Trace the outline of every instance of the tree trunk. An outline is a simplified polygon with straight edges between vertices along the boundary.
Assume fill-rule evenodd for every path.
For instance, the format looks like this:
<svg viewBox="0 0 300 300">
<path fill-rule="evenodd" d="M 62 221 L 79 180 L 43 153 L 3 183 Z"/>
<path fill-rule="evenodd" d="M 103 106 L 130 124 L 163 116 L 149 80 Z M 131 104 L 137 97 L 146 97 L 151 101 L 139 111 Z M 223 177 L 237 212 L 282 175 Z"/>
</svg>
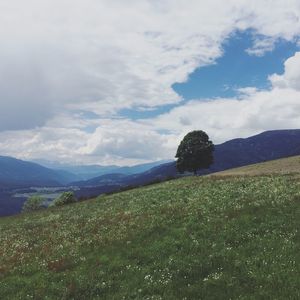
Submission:
<svg viewBox="0 0 300 300">
<path fill-rule="evenodd" d="M 197 170 L 194 170 L 194 176 L 198 175 L 197 174 Z"/>
</svg>

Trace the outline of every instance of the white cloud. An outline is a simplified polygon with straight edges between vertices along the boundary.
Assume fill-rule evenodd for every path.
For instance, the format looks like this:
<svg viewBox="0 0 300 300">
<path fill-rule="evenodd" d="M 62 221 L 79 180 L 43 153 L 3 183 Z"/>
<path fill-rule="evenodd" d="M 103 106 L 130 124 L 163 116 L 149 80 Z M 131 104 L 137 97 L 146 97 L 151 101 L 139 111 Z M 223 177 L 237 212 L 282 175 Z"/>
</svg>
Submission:
<svg viewBox="0 0 300 300">
<path fill-rule="evenodd" d="M 21 129 L 39 126 L 61 110 L 79 108 L 105 115 L 113 113 L 122 108 L 137 107 L 151 107 L 180 101 L 180 97 L 171 89 L 172 83 L 185 81 L 190 73 L 196 68 L 211 63 L 222 54 L 221 44 L 228 35 L 236 30 L 251 28 L 266 37 L 263 41 L 258 40 L 252 51 L 265 51 L 266 46 L 261 44 L 279 37 L 291 40 L 300 33 L 299 22 L 299 1 L 258 1 L 227 1 L 225 6 L 222 0 L 201 1 L 191 0 L 188 5 L 183 0 L 175 1 L 162 0 L 158 1 L 134 0 L 126 1 L 84 0 L 30 0 L 26 1 L 12 0 L 0 3 L 0 36 L 2 43 L 0 51 L 0 102 L 2 114 L 6 116 L 0 124 L 0 129 Z M 20 119 L 18 111 L 22 111 L 22 123 L 15 121 Z"/>
<path fill-rule="evenodd" d="M 211 137 L 215 143 L 220 143 L 232 138 L 241 137 L 246 137 L 266 130 L 296 128 L 300 128 L 300 92 L 293 89 L 283 89 L 275 88 L 269 91 L 258 91 L 249 89 L 246 94 L 242 94 L 237 98 L 211 100 L 195 100 L 174 109 L 168 113 L 160 116 L 152 121 L 157 129 L 168 130 L 174 135 L 180 138 L 189 131 L 197 129 L 205 130 Z M 173 146 L 174 150 L 179 141 L 177 140 Z"/>
<path fill-rule="evenodd" d="M 295 55 L 286 60 L 284 64 L 284 72 L 282 75 L 274 74 L 269 77 L 269 78 L 271 82 L 274 87 L 283 88 L 291 88 L 299 91 L 300 89 L 300 52 L 296 52 Z"/>
<path fill-rule="evenodd" d="M 146 162 L 156 160 L 167 159 L 173 156 L 173 146 L 167 143 L 172 136 L 159 134 L 152 126 L 138 122 L 133 122 L 129 120 L 117 120 L 102 119 L 93 133 L 88 133 L 80 128 L 69 128 L 45 127 L 35 130 L 19 131 L 12 134 L 9 132 L 4 132 L 0 133 L 0 147 L 2 155 L 11 155 L 22 159 L 43 158 L 50 160 L 58 160 L 70 163 L 83 163 L 90 164 L 94 163 L 103 164 L 110 164 L 127 165 Z"/>
<path fill-rule="evenodd" d="M 249 88 L 236 98 L 209 100 L 194 100 L 171 110 L 170 112 L 153 119 L 132 121 L 125 119 L 104 119 L 78 123 L 77 129 L 72 126 L 68 128 L 60 128 L 54 123 L 38 130 L 18 132 L 12 135 L 8 132 L 0 133 L 0 145 L 1 153 L 27 159 L 33 158 L 43 158 L 73 163 L 93 163 L 126 165 L 156 160 L 173 158 L 177 147 L 180 141 L 187 132 L 197 129 L 205 130 L 216 144 L 237 137 L 246 137 L 266 130 L 300 128 L 300 90 L 276 88 L 269 91 L 260 91 Z M 94 125 L 96 130 L 90 134 L 84 131 L 85 126 Z M 68 121 L 62 117 L 57 119 L 58 125 L 61 120 Z"/>
<path fill-rule="evenodd" d="M 296 0 L 257 0 L 253 1 L 239 0 L 220 0 L 198 1 L 144 0 L 115 1 L 103 0 L 11 0 L 0 2 L 0 132 L 0 153 L 27 158 L 47 158 L 73 161 L 109 163 L 128 163 L 170 157 L 178 140 L 187 130 L 199 127 L 211 133 L 216 141 L 222 141 L 230 137 L 243 136 L 267 129 L 286 127 L 299 127 L 299 120 L 295 113 L 299 111 L 299 53 L 286 61 L 284 74 L 269 77 L 274 88 L 270 91 L 243 90 L 237 99 L 224 99 L 190 102 L 186 104 L 180 104 L 181 98 L 171 88 L 174 83 L 187 81 L 188 77 L 196 68 L 213 63 L 222 53 L 222 42 L 238 30 L 251 30 L 254 34 L 254 45 L 248 52 L 255 55 L 263 55 L 266 51 L 270 51 L 278 39 L 293 41 L 300 36 L 300 2 Z M 119 118 L 118 111 L 123 108 L 152 108 L 166 104 L 176 104 L 180 106 L 151 121 L 144 120 L 132 121 Z M 78 111 L 85 111 L 99 115 L 98 119 L 91 119 Z"/>
<path fill-rule="evenodd" d="M 276 39 L 272 37 L 256 37 L 254 41 L 254 43 L 253 47 L 246 50 L 246 51 L 249 55 L 253 55 L 261 57 L 262 56 L 267 52 L 274 50 L 276 41 Z"/>
</svg>

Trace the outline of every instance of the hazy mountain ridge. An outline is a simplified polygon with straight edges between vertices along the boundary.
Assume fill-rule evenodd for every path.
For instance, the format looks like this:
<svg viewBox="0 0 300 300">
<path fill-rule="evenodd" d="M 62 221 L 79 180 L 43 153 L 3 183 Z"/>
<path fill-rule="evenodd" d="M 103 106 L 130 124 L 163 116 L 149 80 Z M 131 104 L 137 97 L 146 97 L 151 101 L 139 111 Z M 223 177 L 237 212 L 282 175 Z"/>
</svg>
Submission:
<svg viewBox="0 0 300 300">
<path fill-rule="evenodd" d="M 119 173 L 108 174 L 93 178 L 85 181 L 73 182 L 72 185 L 81 186 L 97 186 L 105 184 L 108 182 L 120 185 L 120 186 L 135 185 L 141 185 L 149 182 L 153 180 L 159 180 L 159 179 L 163 180 L 168 177 L 172 177 L 177 175 L 177 172 L 175 162 L 168 162 L 170 163 L 165 163 L 155 167 L 151 168 L 151 169 L 141 173 L 129 175 L 117 174 Z"/>
<path fill-rule="evenodd" d="M 11 188 L 37 186 L 58 186 L 65 185 L 81 180 L 86 177 L 91 178 L 98 176 L 99 172 L 103 176 L 102 172 L 108 173 L 119 174 L 123 176 L 136 173 L 142 172 L 149 169 L 154 166 L 161 163 L 161 161 L 128 167 L 107 166 L 99 166 L 95 165 L 87 166 L 70 166 L 63 169 L 52 169 L 33 162 L 26 161 L 6 156 L 0 156 L 0 188 L 4 189 L 7 188 Z M 111 181 L 108 176 L 108 179 L 102 179 L 105 181 Z M 69 170 L 75 170 L 74 174 Z M 116 179 L 116 174 L 112 177 Z M 61 166 L 65 166 L 62 163 Z M 58 167 L 57 163 L 55 166 Z"/>
<path fill-rule="evenodd" d="M 66 168 L 58 170 L 45 167 L 35 163 L 4 156 L 0 156 L 0 187 L 53 186 L 66 185 L 72 182 L 81 186 L 94 186 L 108 184 L 108 183 L 122 185 L 138 185 L 172 176 L 178 176 L 174 162 L 163 163 L 159 162 L 148 163 L 129 167 L 103 166 L 92 165 L 88 166 L 69 166 L 62 164 L 59 165 Z M 246 165 L 300 154 L 300 129 L 293 130 L 280 130 L 268 131 L 248 138 L 240 139 L 234 139 L 215 146 L 214 159 L 214 164 L 207 170 L 202 170 L 200 174 L 206 174 Z M 81 177 L 92 176 L 91 179 L 81 181 Z M 93 176 L 94 172 L 100 172 L 100 175 Z M 69 172 L 73 169 L 75 173 Z M 56 163 L 55 167 L 60 167 Z"/>
<path fill-rule="evenodd" d="M 45 167 L 56 170 L 70 172 L 77 178 L 72 181 L 80 181 L 87 180 L 104 175 L 109 174 L 113 174 L 117 173 L 118 174 L 129 175 L 144 172 L 156 166 L 164 163 L 170 160 L 163 160 L 149 163 L 139 164 L 132 166 L 124 166 L 110 165 L 106 166 L 100 165 L 76 165 L 66 164 L 58 162 L 45 160 L 34 160 L 33 162 L 37 163 Z"/>
<path fill-rule="evenodd" d="M 276 130 L 263 132 L 263 133 L 246 138 L 233 139 L 222 144 L 216 145 L 214 155 L 214 164 L 206 171 L 201 173 L 211 173 L 216 171 L 220 171 L 241 166 L 257 163 L 300 154 L 300 129 L 294 129 L 292 130 Z"/>
<path fill-rule="evenodd" d="M 300 132 L 299 128 L 294 130 L 281 130 L 267 131 L 251 137 L 234 139 L 215 146 L 214 159 L 214 163 L 209 169 L 200 171 L 199 174 L 207 174 L 247 165 L 296 155 L 300 155 Z M 176 168 L 176 161 L 157 166 L 143 173 L 116 178 L 113 184 L 117 184 L 121 186 L 132 185 L 141 185 L 152 181 L 163 180 L 169 177 L 175 177 L 179 175 Z M 106 179 L 106 175 L 84 181 L 73 183 L 79 186 L 99 186 L 104 184 Z"/>
<path fill-rule="evenodd" d="M 65 171 L 59 171 L 50 169 L 39 165 L 35 163 L 25 161 L 10 157 L 4 156 L 0 156 L 0 188 L 15 187 L 42 186 L 57 186 L 65 184 L 69 182 L 75 178 L 73 174 Z"/>
</svg>

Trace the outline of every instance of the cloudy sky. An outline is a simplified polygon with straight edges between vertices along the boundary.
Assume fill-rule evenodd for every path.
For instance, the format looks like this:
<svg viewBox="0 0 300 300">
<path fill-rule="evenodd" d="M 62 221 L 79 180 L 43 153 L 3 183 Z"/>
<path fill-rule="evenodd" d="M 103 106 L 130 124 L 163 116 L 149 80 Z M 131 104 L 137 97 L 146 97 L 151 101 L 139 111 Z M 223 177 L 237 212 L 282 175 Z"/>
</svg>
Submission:
<svg viewBox="0 0 300 300">
<path fill-rule="evenodd" d="M 131 0 L 11 0 L 0 2 L 0 155 L 8 155 L 25 159 L 43 159 L 74 163 L 118 164 L 123 165 L 173 158 L 179 141 L 188 132 L 195 129 L 205 130 L 216 144 L 237 137 L 246 137 L 270 129 L 300 128 L 300 0 Z"/>
</svg>

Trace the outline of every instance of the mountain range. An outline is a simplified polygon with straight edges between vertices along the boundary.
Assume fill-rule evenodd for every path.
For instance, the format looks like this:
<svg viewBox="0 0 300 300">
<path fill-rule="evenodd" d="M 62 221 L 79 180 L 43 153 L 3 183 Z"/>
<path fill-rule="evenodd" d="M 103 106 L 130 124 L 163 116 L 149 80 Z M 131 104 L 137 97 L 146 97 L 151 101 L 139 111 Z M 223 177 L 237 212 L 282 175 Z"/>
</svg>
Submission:
<svg viewBox="0 0 300 300">
<path fill-rule="evenodd" d="M 88 165 L 76 166 L 61 164 L 53 162 L 43 162 L 43 165 L 33 162 L 26 161 L 6 156 L 0 156 L 0 188 L 2 189 L 11 188 L 38 187 L 42 186 L 47 187 L 68 185 L 69 184 L 76 181 L 89 179 L 98 176 L 102 176 L 108 173 L 119 173 L 125 176 L 130 174 L 141 173 L 167 161 L 161 161 L 125 167 L 112 166 Z"/>
<path fill-rule="evenodd" d="M 210 173 L 223 170 L 246 165 L 277 159 L 279 158 L 292 156 L 300 154 L 300 129 L 295 129 L 293 130 L 279 130 L 267 131 L 257 135 L 247 138 L 240 138 L 231 140 L 219 145 L 216 145 L 214 155 L 214 164 L 208 170 L 201 173 Z"/>
<path fill-rule="evenodd" d="M 0 215 L 4 215 L 13 214 L 19 212 L 26 198 L 16 198 L 13 196 L 17 189 L 25 189 L 31 187 L 64 187 L 64 189 L 72 189 L 76 185 L 76 197 L 86 198 L 99 195 L 105 193 L 110 193 L 125 189 L 181 176 L 177 173 L 175 161 L 163 162 L 157 162 L 130 167 L 104 166 L 74 166 L 52 163 L 53 169 L 41 165 L 34 162 L 29 162 L 5 156 L 0 156 Z M 247 138 L 240 138 L 231 140 L 215 146 L 214 157 L 214 163 L 209 169 L 200 171 L 199 174 L 202 175 L 233 168 L 291 156 L 300 155 L 300 129 L 293 130 L 281 130 L 269 131 Z M 49 162 L 42 164 L 50 166 Z"/>
<path fill-rule="evenodd" d="M 0 189 L 13 188 L 17 188 L 35 186 L 58 186 L 66 184 L 71 181 L 75 179 L 76 181 L 76 176 L 68 172 L 64 171 L 58 171 L 47 168 L 35 163 L 25 161 L 10 157 L 4 156 L 0 156 Z"/>
<path fill-rule="evenodd" d="M 172 161 L 170 160 L 163 160 L 131 166 L 122 166 L 110 165 L 106 166 L 98 165 L 74 165 L 53 161 L 44 160 L 40 159 L 41 160 L 34 160 L 33 162 L 45 167 L 58 171 L 64 171 L 73 174 L 74 178 L 72 181 L 79 180 L 88 180 L 95 177 L 100 176 L 107 174 L 115 173 L 127 175 L 135 174 L 144 172 L 158 165 Z"/>
<path fill-rule="evenodd" d="M 300 128 L 293 130 L 281 130 L 267 131 L 251 137 L 234 139 L 215 146 L 214 157 L 214 163 L 209 169 L 201 170 L 198 174 L 202 175 L 246 165 L 292 156 L 300 154 Z M 163 164 L 139 174 L 129 175 L 125 176 L 120 174 L 107 174 L 84 181 L 75 182 L 74 185 L 84 187 L 91 187 L 108 185 L 110 184 L 124 186 L 130 186 L 142 185 L 154 181 L 164 180 L 167 178 L 179 176 L 177 172 L 175 161 Z"/>
<path fill-rule="evenodd" d="M 53 162 L 45 161 L 40 161 L 41 165 L 34 162 L 29 162 L 5 156 L 0 156 L 0 188 L 8 188 L 38 186 L 53 186 L 72 185 L 90 187 L 116 184 L 121 186 L 136 185 L 144 184 L 152 181 L 163 180 L 168 177 L 178 176 L 176 168 L 175 161 L 162 161 L 125 167 L 90 165 L 75 166 Z M 214 157 L 214 163 L 209 169 L 200 171 L 200 174 L 206 174 L 214 172 L 251 164 L 300 154 L 300 129 L 292 130 L 279 130 L 269 131 L 247 138 L 240 138 L 231 140 L 215 146 Z"/>
</svg>

